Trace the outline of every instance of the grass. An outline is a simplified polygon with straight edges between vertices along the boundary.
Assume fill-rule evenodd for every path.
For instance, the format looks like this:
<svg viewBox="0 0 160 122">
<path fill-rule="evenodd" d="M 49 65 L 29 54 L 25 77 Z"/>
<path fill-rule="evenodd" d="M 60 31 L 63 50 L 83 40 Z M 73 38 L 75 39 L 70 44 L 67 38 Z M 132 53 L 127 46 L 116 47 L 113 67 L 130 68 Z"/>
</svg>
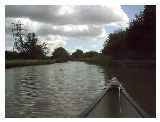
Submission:
<svg viewBox="0 0 160 122">
<path fill-rule="evenodd" d="M 22 59 L 20 60 L 6 60 L 5 63 L 5 68 L 17 67 L 26 66 L 35 65 L 39 65 L 52 64 L 56 62 L 55 60 L 48 60 L 50 59 L 44 60 L 35 60 L 31 59 L 27 60 Z"/>
<path fill-rule="evenodd" d="M 83 61 L 89 63 L 98 65 L 103 66 L 110 66 L 112 61 L 111 57 L 107 56 L 94 56 L 96 57 L 85 58 L 81 58 L 78 60 Z"/>
<path fill-rule="evenodd" d="M 37 59 L 26 59 L 28 60 L 22 59 L 17 59 L 15 60 L 6 60 L 5 63 L 5 68 L 18 67 L 24 66 L 39 65 L 51 64 L 56 63 L 66 62 L 68 60 L 60 60 L 56 59 L 58 60 L 44 59 L 39 59 L 41 60 Z M 80 58 L 79 61 L 83 61 L 85 62 L 94 64 L 104 66 L 108 65 L 107 66 L 111 64 L 111 59 L 110 57 L 102 56 L 96 56 L 94 57 L 84 58 Z"/>
</svg>

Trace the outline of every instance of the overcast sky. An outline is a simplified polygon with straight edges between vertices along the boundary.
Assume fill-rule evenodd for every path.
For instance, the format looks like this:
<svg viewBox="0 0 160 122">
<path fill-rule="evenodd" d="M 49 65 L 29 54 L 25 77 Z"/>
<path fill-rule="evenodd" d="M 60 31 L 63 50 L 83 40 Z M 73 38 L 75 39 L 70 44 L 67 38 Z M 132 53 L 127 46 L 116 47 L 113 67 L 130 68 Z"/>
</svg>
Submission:
<svg viewBox="0 0 160 122">
<path fill-rule="evenodd" d="M 61 46 L 65 48 L 70 52 L 77 50 L 75 49 L 80 49 L 84 51 L 88 51 L 92 50 L 99 51 L 102 49 L 104 42 L 107 37 L 109 33 L 113 32 L 118 29 L 124 29 L 128 27 L 129 21 L 134 18 L 134 15 L 138 13 L 142 10 L 144 6 L 132 6 L 134 5 L 128 6 L 106 6 L 108 5 L 102 6 L 52 6 L 36 6 L 30 5 L 24 6 L 6 6 L 6 25 L 5 23 L 6 29 L 6 49 L 8 50 L 12 49 L 13 44 L 13 40 L 11 34 L 11 23 L 20 20 L 24 24 L 24 28 L 29 32 L 35 32 L 41 42 L 46 42 L 51 52 L 56 48 Z"/>
</svg>

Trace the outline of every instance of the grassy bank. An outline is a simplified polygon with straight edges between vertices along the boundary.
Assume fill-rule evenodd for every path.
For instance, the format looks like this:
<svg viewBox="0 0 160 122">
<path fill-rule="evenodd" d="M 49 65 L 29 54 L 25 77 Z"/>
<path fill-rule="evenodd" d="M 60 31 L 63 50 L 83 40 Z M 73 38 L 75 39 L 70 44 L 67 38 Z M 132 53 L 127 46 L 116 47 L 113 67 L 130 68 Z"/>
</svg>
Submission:
<svg viewBox="0 0 160 122">
<path fill-rule="evenodd" d="M 84 58 L 80 58 L 79 61 L 83 61 L 89 63 L 98 65 L 107 67 L 111 65 L 112 60 L 111 57 L 107 56 L 109 57 L 105 56 L 94 56 L 96 57 Z"/>
<path fill-rule="evenodd" d="M 55 60 L 24 60 L 20 59 L 22 60 L 6 60 L 5 63 L 5 68 L 17 67 L 26 66 L 35 65 L 39 65 L 52 64 L 56 62 Z"/>
</svg>

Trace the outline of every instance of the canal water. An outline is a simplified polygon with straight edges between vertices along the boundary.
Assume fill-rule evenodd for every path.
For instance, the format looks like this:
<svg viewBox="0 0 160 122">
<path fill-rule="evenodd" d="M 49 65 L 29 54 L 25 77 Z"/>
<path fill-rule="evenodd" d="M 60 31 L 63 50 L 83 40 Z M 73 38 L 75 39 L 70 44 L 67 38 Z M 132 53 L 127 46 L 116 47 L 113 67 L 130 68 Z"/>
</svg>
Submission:
<svg viewBox="0 0 160 122">
<path fill-rule="evenodd" d="M 6 77 L 5 84 L 6 89 L 5 96 L 6 94 L 5 104 L 6 102 L 5 111 L 6 117 L 76 117 L 82 113 L 102 92 L 105 86 L 105 82 L 104 71 L 102 67 L 81 62 L 69 62 L 65 63 L 57 63 L 49 65 L 30 66 L 14 68 L 6 69 L 5 73 Z"/>
<path fill-rule="evenodd" d="M 30 66 L 14 68 L 6 69 L 6 82 L 5 84 L 6 88 L 5 111 L 6 117 L 17 117 L 15 118 L 26 117 L 28 118 L 33 117 L 39 118 L 56 117 L 80 117 L 85 111 L 90 109 L 90 108 L 96 100 L 96 99 L 100 97 L 104 91 L 107 84 L 106 82 L 108 79 L 102 67 L 81 62 L 68 62 L 66 63 L 57 63 L 49 65 Z M 117 88 L 112 88 L 107 92 L 103 98 L 94 108 L 88 115 L 84 115 L 83 117 L 87 117 L 91 118 L 98 117 L 96 118 L 113 117 L 141 117 L 137 111 L 129 102 L 124 96 L 125 95 L 121 94 Z"/>
</svg>

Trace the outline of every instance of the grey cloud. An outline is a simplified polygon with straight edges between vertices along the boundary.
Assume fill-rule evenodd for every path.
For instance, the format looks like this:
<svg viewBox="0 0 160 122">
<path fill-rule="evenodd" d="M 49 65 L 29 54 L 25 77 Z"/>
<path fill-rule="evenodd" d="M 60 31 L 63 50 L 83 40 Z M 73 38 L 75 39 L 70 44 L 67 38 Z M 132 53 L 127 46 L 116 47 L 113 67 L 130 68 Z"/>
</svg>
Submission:
<svg viewBox="0 0 160 122">
<path fill-rule="evenodd" d="M 120 22 L 126 23 L 128 22 L 128 18 L 121 8 L 113 8 L 108 6 L 102 7 L 104 6 L 69 6 L 67 7 L 71 7 L 71 11 L 66 9 L 66 13 L 60 13 L 60 8 L 61 10 L 62 6 L 57 6 L 53 5 L 49 6 L 43 5 L 8 5 L 7 4 L 5 13 L 6 15 L 6 25 L 5 23 L 6 29 L 6 47 L 11 47 L 13 41 L 9 41 L 11 40 L 11 22 L 15 22 L 17 18 L 20 18 L 21 22 L 24 23 L 24 27 L 34 32 L 40 37 L 41 37 L 41 40 L 46 40 L 52 49 L 59 46 L 64 46 L 66 42 L 67 43 L 73 38 L 73 42 L 77 43 L 76 39 L 84 43 L 89 40 L 90 42 L 85 46 L 89 46 L 91 42 L 92 43 L 96 44 L 98 43 L 102 44 L 102 42 L 96 40 L 102 40 L 103 37 L 99 36 L 104 33 L 103 32 L 104 25 L 107 24 L 115 22 L 122 23 Z M 60 38 L 57 38 L 56 35 L 60 35 Z M 71 27 L 67 30 L 66 26 Z M 86 26 L 86 28 L 81 27 L 79 26 Z M 23 21 L 27 19 L 27 23 Z M 52 34 L 52 37 L 47 37 Z M 94 39 L 96 39 L 95 43 Z M 68 44 L 71 45 L 73 44 Z"/>
<path fill-rule="evenodd" d="M 37 26 L 34 26 L 33 21 L 32 20 L 32 24 L 33 26 L 29 26 L 24 24 L 24 26 L 23 26 L 25 29 L 34 31 L 36 34 L 40 36 L 53 35 L 69 36 L 76 37 L 94 37 L 100 35 L 102 32 L 102 28 L 104 28 L 100 25 L 57 25 L 53 26 L 52 24 L 41 23 L 39 22 Z M 5 32 L 8 34 L 11 34 L 11 30 L 12 26 L 11 24 L 12 22 L 16 22 L 17 21 L 13 18 L 6 18 L 5 28 Z M 68 27 L 69 29 L 69 30 L 67 29 Z M 23 19 L 22 22 L 23 24 Z"/>
<path fill-rule="evenodd" d="M 20 5 L 22 6 L 14 5 L 15 6 L 8 5 L 10 6 L 6 6 L 6 17 L 15 17 L 29 18 L 32 20 L 41 22 L 54 24 L 58 25 L 73 24 L 77 25 L 88 24 L 106 24 L 111 22 L 122 21 L 128 21 L 127 18 L 128 18 L 127 16 L 120 8 L 114 9 L 112 7 L 106 6 L 105 7 L 99 6 L 68 6 L 71 7 L 73 9 L 73 13 L 69 14 L 65 13 L 67 14 L 59 15 L 58 13 L 60 9 L 63 6 L 56 6 L 54 5 L 50 6 L 40 5 L 42 6 L 32 5 Z"/>
<path fill-rule="evenodd" d="M 41 26 L 37 29 L 37 34 L 42 36 L 49 35 L 60 35 L 65 36 L 80 37 L 91 37 L 95 36 L 93 37 L 100 35 L 102 32 L 102 26 L 86 25 L 84 25 L 88 28 L 84 29 L 82 27 L 82 31 L 81 29 L 81 25 L 73 26 L 74 25 L 62 26 L 53 26 L 57 28 L 54 28 L 50 25 L 45 25 L 45 24 Z M 71 30 L 67 31 L 65 31 L 65 26 L 66 28 L 69 27 L 71 28 Z M 83 24 L 82 26 L 84 26 Z"/>
</svg>

